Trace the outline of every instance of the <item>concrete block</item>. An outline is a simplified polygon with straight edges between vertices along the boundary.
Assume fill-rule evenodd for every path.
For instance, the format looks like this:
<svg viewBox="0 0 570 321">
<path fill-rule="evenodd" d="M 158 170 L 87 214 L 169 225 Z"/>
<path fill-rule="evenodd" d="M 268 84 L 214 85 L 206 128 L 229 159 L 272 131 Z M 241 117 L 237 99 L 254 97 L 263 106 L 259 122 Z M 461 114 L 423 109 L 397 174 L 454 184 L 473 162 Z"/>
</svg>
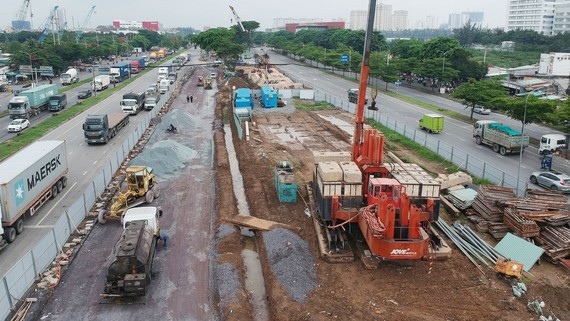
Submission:
<svg viewBox="0 0 570 321">
<path fill-rule="evenodd" d="M 77 244 L 81 242 L 83 240 L 79 238 L 75 238 L 71 240 L 73 241 L 72 242 Z"/>
<path fill-rule="evenodd" d="M 88 231 L 89 231 L 93 228 L 90 226 L 86 226 L 85 230 Z"/>
<path fill-rule="evenodd" d="M 69 264 L 69 261 L 65 260 L 62 260 L 59 262 L 60 266 L 65 266 Z"/>
<path fill-rule="evenodd" d="M 72 243 L 65 243 L 64 246 L 64 248 L 70 248 L 75 246 L 78 244 Z"/>
<path fill-rule="evenodd" d="M 48 289 L 49 285 L 49 282 L 46 281 L 42 281 L 37 284 L 37 287 L 40 289 Z"/>
</svg>

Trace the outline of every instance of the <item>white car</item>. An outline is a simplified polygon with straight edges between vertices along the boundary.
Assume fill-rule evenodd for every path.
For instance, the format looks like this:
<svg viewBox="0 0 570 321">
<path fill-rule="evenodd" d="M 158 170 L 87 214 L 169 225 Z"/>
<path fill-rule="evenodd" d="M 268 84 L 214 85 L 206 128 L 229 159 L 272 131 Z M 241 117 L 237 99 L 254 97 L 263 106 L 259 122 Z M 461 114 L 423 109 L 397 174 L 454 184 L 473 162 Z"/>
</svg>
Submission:
<svg viewBox="0 0 570 321">
<path fill-rule="evenodd" d="M 473 108 L 473 112 L 482 115 L 490 115 L 491 111 L 490 109 L 483 106 L 476 106 Z"/>
<path fill-rule="evenodd" d="M 8 129 L 9 132 L 20 132 L 30 126 L 30 124 L 29 120 L 25 119 L 15 119 L 9 124 Z"/>
</svg>

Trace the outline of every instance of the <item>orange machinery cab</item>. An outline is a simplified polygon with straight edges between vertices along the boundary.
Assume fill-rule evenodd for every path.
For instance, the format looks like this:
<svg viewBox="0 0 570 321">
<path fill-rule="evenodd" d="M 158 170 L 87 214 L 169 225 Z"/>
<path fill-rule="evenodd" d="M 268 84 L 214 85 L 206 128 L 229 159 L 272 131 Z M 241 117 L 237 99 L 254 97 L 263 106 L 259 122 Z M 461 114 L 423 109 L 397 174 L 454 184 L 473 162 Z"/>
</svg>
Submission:
<svg viewBox="0 0 570 321">
<path fill-rule="evenodd" d="M 405 194 L 405 188 L 397 180 L 390 178 L 370 178 L 366 195 L 368 206 L 371 212 L 366 215 L 360 215 L 358 221 L 362 233 L 372 253 L 390 260 L 421 259 L 427 253 L 430 239 L 428 234 L 423 228 L 421 223 L 429 218 L 429 213 L 423 212 L 415 205 L 411 205 L 409 197 Z"/>
</svg>

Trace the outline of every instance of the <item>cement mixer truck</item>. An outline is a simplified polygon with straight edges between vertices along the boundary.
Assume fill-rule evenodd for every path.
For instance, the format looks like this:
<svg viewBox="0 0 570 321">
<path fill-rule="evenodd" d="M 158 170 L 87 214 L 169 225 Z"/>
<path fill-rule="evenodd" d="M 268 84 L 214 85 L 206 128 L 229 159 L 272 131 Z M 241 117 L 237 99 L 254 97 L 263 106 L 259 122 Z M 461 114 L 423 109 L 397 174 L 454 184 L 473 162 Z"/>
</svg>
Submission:
<svg viewBox="0 0 570 321">
<path fill-rule="evenodd" d="M 76 69 L 72 68 L 70 68 L 64 73 L 60 75 L 61 84 L 64 85 L 70 85 L 79 81 L 78 73 Z"/>
</svg>

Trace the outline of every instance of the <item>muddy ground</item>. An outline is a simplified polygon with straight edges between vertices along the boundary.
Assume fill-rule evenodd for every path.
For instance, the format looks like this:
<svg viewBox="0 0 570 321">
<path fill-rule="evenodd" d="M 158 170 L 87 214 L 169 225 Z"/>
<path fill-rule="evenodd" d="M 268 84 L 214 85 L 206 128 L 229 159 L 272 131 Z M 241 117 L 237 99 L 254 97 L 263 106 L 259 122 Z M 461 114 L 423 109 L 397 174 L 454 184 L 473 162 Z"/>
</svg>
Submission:
<svg viewBox="0 0 570 321">
<path fill-rule="evenodd" d="M 257 232 L 257 242 L 263 267 L 270 320 L 537 320 L 538 315 L 527 312 L 527 302 L 536 299 L 545 301 L 545 315 L 555 315 L 562 320 L 570 320 L 570 283 L 568 274 L 547 262 L 535 267 L 525 279 L 529 292 L 521 298 L 513 297 L 508 281 L 497 278 L 493 270 L 488 270 L 484 276 L 453 246 L 454 253 L 448 261 L 434 262 L 382 262 L 377 270 L 365 270 L 359 260 L 352 263 L 330 264 L 320 258 L 312 219 L 304 214 L 308 198 L 305 184 L 311 180 L 313 162 L 312 151 L 350 151 L 350 132 L 339 128 L 339 124 L 354 124 L 354 116 L 341 110 L 331 109 L 322 111 L 298 111 L 286 113 L 255 111 L 251 141 L 240 140 L 232 123 L 233 137 L 251 215 L 257 217 L 287 224 L 296 228 L 295 232 L 307 243 L 314 257 L 314 263 L 317 273 L 317 285 L 304 302 L 295 301 L 272 273 L 261 238 L 261 232 Z M 216 153 L 216 173 L 218 225 L 225 223 L 224 219 L 238 214 L 232 188 L 231 177 L 223 131 L 217 131 L 215 135 Z M 293 204 L 279 204 L 273 181 L 273 167 L 285 159 L 293 164 L 301 197 Z M 234 233 L 217 243 L 217 264 L 230 263 L 240 271 L 245 271 L 241 255 L 242 240 L 239 234 Z M 220 305 L 222 320 L 256 320 L 244 286 L 230 302 Z M 228 89 L 220 88 L 216 117 L 229 123 L 231 110 Z M 407 159 L 420 163 L 431 172 L 444 172 L 439 164 L 425 164 L 411 151 L 396 147 L 395 153 Z"/>
</svg>

